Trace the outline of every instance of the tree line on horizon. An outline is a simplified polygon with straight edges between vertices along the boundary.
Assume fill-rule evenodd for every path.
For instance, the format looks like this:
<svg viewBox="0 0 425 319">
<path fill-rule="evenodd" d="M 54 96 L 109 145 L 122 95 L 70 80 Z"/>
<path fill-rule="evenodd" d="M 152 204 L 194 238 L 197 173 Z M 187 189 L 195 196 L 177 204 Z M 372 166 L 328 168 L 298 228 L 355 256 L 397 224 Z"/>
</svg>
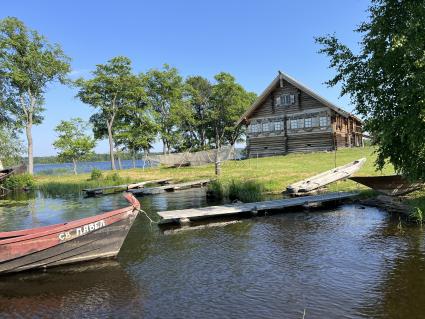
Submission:
<svg viewBox="0 0 425 319">
<path fill-rule="evenodd" d="M 12 16 L 0 21 L 0 99 L 2 110 L 0 117 L 0 137 L 5 145 L 0 147 L 8 150 L 7 159 L 16 159 L 23 153 L 18 134 L 24 130 L 27 140 L 28 173 L 32 174 L 34 165 L 32 127 L 42 123 L 44 111 L 44 95 L 50 84 L 57 82 L 77 89 L 76 97 L 95 110 L 88 122 L 78 118 L 61 121 L 54 130 L 58 136 L 53 145 L 58 151 L 58 158 L 63 161 L 73 161 L 75 174 L 77 162 L 92 157 L 96 141 L 102 139 L 108 139 L 111 168 L 115 170 L 115 158 L 117 153 L 124 152 L 130 153 L 134 159 L 140 153 L 148 154 L 157 137 L 163 142 L 163 155 L 173 152 L 218 149 L 225 145 L 234 145 L 243 135 L 243 127 L 235 127 L 235 123 L 256 98 L 256 94 L 245 90 L 230 73 L 222 72 L 216 74 L 213 81 L 198 75 L 183 78 L 177 69 L 166 64 L 160 69 L 153 68 L 145 72 L 135 73 L 130 59 L 123 56 L 114 57 L 105 63 L 96 65 L 89 78 L 82 78 L 72 81 L 68 76 L 71 70 L 71 59 L 66 55 L 58 44 L 50 44 L 47 39 L 34 30 L 28 29 L 23 22 Z M 216 174 L 220 173 L 220 159 L 216 158 Z"/>
</svg>

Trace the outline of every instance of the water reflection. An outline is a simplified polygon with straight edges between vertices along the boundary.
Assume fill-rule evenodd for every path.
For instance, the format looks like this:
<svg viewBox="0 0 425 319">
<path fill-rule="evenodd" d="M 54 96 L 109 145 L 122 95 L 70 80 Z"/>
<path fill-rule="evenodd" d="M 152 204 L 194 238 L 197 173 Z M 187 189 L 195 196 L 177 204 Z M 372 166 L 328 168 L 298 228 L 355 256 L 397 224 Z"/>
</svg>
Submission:
<svg viewBox="0 0 425 319">
<path fill-rule="evenodd" d="M 425 310 L 425 247 L 423 230 L 417 227 L 406 227 L 400 232 L 397 221 L 378 209 L 347 205 L 336 208 L 313 212 L 303 211 L 240 220 L 215 227 L 203 227 L 177 232 L 165 231 L 142 215 L 137 218 L 115 263 L 111 265 L 100 264 L 65 267 L 61 271 L 49 270 L 45 273 L 24 274 L 0 278 L 0 317 L 89 317 L 136 317 L 159 318 L 302 318 L 305 309 L 307 318 L 359 318 L 366 317 L 389 318 L 419 318 Z M 0 221 L 2 230 L 30 227 L 84 217 L 127 205 L 120 194 L 105 197 L 84 199 L 80 196 L 50 197 L 35 193 L 18 206 L 0 205 Z M 185 208 L 208 205 L 202 188 L 141 198 L 142 207 L 153 217 L 157 210 Z"/>
</svg>

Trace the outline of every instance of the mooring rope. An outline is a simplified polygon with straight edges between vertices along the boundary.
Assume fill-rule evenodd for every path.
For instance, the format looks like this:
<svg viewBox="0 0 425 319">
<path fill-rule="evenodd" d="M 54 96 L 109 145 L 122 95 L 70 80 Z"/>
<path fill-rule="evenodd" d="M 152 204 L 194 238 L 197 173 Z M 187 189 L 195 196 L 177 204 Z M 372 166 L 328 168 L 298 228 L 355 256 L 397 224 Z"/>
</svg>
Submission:
<svg viewBox="0 0 425 319">
<path fill-rule="evenodd" d="M 139 208 L 135 208 L 137 207 L 133 208 L 139 212 L 143 213 L 149 220 L 152 225 L 152 223 L 155 224 L 159 224 L 160 220 L 156 221 L 155 221 L 149 217 L 149 215 L 143 210 Z"/>
</svg>

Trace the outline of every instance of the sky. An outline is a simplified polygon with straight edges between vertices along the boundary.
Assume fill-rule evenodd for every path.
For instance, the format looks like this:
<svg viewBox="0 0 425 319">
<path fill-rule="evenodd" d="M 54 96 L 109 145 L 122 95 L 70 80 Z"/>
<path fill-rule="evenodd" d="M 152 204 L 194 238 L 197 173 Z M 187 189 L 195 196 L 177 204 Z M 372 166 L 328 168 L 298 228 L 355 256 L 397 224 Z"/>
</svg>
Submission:
<svg viewBox="0 0 425 319">
<path fill-rule="evenodd" d="M 320 46 L 314 42 L 314 37 L 335 33 L 340 40 L 354 49 L 358 48 L 359 35 L 353 31 L 368 16 L 366 11 L 371 1 L 363 0 L 304 0 L 290 1 L 286 0 L 260 1 L 239 0 L 191 1 L 131 1 L 127 0 L 115 1 L 61 1 L 45 0 L 33 1 L 16 0 L 1 2 L 0 17 L 14 16 L 21 20 L 29 27 L 44 35 L 50 42 L 60 44 L 65 53 L 72 58 L 71 78 L 88 77 L 97 64 L 105 63 L 114 56 L 122 55 L 131 58 L 136 73 L 145 72 L 152 68 L 159 68 L 165 63 L 177 68 L 183 76 L 200 75 L 212 80 L 214 75 L 222 71 L 230 72 L 245 89 L 260 94 L 274 78 L 280 69 L 347 111 L 352 111 L 352 107 L 346 97 L 339 98 L 339 87 L 328 88 L 325 83 L 334 75 L 334 71 L 328 68 L 329 61 L 326 56 L 318 54 Z M 62 120 L 78 117 L 88 120 L 94 109 L 75 98 L 76 89 L 52 83 L 46 92 L 45 121 L 33 129 L 34 156 L 45 156 L 57 154 L 52 144 L 56 137 L 54 127 Z M 106 141 L 100 141 L 96 148 L 97 152 L 108 153 Z M 153 147 L 156 152 L 163 148 L 159 142 Z"/>
</svg>

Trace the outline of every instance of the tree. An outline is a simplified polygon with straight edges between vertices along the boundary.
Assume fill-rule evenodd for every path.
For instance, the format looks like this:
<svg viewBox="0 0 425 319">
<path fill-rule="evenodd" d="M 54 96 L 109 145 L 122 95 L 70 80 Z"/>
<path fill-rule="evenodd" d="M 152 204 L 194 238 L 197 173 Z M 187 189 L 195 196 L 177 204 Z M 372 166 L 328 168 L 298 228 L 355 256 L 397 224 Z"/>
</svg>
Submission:
<svg viewBox="0 0 425 319">
<path fill-rule="evenodd" d="M 23 146 L 21 141 L 18 137 L 9 127 L 0 125 L 0 168 L 3 164 L 5 167 L 12 166 L 18 164 L 21 159 L 22 152 L 23 150 Z"/>
<path fill-rule="evenodd" d="M 79 79 L 75 82 L 79 88 L 77 96 L 84 102 L 99 110 L 95 117 L 99 120 L 98 123 L 105 123 L 106 127 L 109 144 L 109 150 L 111 162 L 111 168 L 115 170 L 113 129 L 116 118 L 128 108 L 134 105 L 139 105 L 144 104 L 144 91 L 139 78 L 132 73 L 131 60 L 125 57 L 120 56 L 110 59 L 107 64 L 101 64 L 97 65 L 95 71 L 92 72 L 94 78 L 87 80 Z"/>
<path fill-rule="evenodd" d="M 184 111 L 183 106 L 183 101 L 184 85 L 182 77 L 179 74 L 177 69 L 165 64 L 163 70 L 153 69 L 149 70 L 143 77 L 145 82 L 148 102 L 154 111 L 156 121 L 159 127 L 159 131 L 163 145 L 163 154 L 170 153 L 172 145 L 177 144 L 180 138 L 179 133 L 176 129 L 182 118 L 181 113 Z"/>
<path fill-rule="evenodd" d="M 53 145 L 59 151 L 58 156 L 59 160 L 66 162 L 68 161 L 72 161 L 73 165 L 74 174 L 77 175 L 77 163 L 88 158 L 94 154 L 93 150 L 96 144 L 94 138 L 86 134 L 87 128 L 87 124 L 80 118 L 74 118 L 69 121 L 62 121 L 56 126 L 55 131 L 59 135 Z"/>
<path fill-rule="evenodd" d="M 59 45 L 50 43 L 36 31 L 28 29 L 21 21 L 13 17 L 9 17 L 0 21 L 0 100 L 2 109 L 12 112 L 18 125 L 25 127 L 28 147 L 28 172 L 33 175 L 33 149 L 32 126 L 42 123 L 43 115 L 44 94 L 49 83 L 56 81 L 65 83 L 67 74 L 70 70 L 70 60 L 63 52 Z"/>
<path fill-rule="evenodd" d="M 212 88 L 211 101 L 211 107 L 208 112 L 208 126 L 210 130 L 211 138 L 215 146 L 216 152 L 215 169 L 217 176 L 221 173 L 219 156 L 221 148 L 224 144 L 229 144 L 233 145 L 242 133 L 241 129 L 235 126 L 235 124 L 245 111 L 252 103 L 255 94 L 246 92 L 242 86 L 236 82 L 234 77 L 228 73 L 221 72 L 215 76 L 216 82 Z"/>
<path fill-rule="evenodd" d="M 135 169 L 135 162 L 137 154 L 143 151 L 146 155 L 152 147 L 158 133 L 158 127 L 153 118 L 152 114 L 146 108 L 134 107 L 127 110 L 124 115 L 120 120 L 117 126 L 116 138 L 117 144 L 121 146 L 123 150 L 128 152 L 131 154 L 133 162 L 133 166 Z"/>
<path fill-rule="evenodd" d="M 184 139 L 184 145 L 180 148 L 184 149 L 201 150 L 208 148 L 208 137 L 207 133 L 208 117 L 208 113 L 210 105 L 212 90 L 213 86 L 209 80 L 200 76 L 191 76 L 186 79 L 185 97 L 186 101 L 184 108 L 185 112 L 181 114 L 181 129 Z"/>
<path fill-rule="evenodd" d="M 320 51 L 330 57 L 330 66 L 336 70 L 336 76 L 327 83 L 332 86 L 342 84 L 341 95 L 349 96 L 358 113 L 365 118 L 365 129 L 371 134 L 373 143 L 377 146 L 377 166 L 380 170 L 388 162 L 392 163 L 397 171 L 412 179 L 425 179 L 424 165 L 425 161 L 425 137 L 423 133 L 425 129 L 425 35 L 425 5 L 424 1 L 402 0 L 373 0 L 369 10 L 370 16 L 369 21 L 362 23 L 355 31 L 362 35 L 359 52 L 355 53 L 347 46 L 339 42 L 335 35 L 320 37 L 315 40 L 323 46 Z"/>
</svg>

